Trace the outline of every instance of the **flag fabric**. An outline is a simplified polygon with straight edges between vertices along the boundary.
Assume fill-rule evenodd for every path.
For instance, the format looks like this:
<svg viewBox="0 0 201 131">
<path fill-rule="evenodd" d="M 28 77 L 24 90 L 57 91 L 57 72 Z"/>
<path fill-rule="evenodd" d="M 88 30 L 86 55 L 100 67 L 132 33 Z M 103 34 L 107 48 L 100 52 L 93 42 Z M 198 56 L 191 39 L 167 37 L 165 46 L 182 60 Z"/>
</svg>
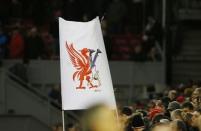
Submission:
<svg viewBox="0 0 201 131">
<path fill-rule="evenodd" d="M 62 110 L 74 110 L 85 109 L 92 105 L 102 103 L 100 104 L 105 104 L 113 108 L 116 108 L 116 105 L 113 88 L 109 67 L 105 49 L 104 44 L 99 18 L 98 17 L 88 22 L 81 22 L 67 21 L 59 17 L 59 25 L 60 47 L 60 53 L 61 81 L 62 103 Z"/>
</svg>

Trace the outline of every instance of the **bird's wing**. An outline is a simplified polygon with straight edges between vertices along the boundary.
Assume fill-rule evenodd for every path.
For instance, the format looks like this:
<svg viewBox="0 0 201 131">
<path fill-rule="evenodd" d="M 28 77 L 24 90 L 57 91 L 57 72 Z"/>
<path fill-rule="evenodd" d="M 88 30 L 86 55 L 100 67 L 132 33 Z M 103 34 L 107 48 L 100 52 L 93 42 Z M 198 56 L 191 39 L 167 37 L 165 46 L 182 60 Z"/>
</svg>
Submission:
<svg viewBox="0 0 201 131">
<path fill-rule="evenodd" d="M 75 68 L 79 71 L 84 70 L 82 69 L 86 66 L 86 62 L 85 57 L 81 56 L 83 55 L 81 54 L 77 51 L 74 49 L 76 48 L 74 48 L 72 43 L 68 45 L 67 41 L 66 44 L 66 48 L 70 58 L 71 62 Z"/>
</svg>

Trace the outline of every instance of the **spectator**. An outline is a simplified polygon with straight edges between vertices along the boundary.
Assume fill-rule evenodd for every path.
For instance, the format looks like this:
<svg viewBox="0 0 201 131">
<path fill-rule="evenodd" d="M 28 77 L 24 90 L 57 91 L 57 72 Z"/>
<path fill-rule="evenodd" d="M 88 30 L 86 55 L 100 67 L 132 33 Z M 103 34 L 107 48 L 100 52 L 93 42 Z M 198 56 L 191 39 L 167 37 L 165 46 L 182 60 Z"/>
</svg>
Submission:
<svg viewBox="0 0 201 131">
<path fill-rule="evenodd" d="M 159 47 L 161 44 L 162 35 L 162 31 L 160 23 L 157 22 L 157 20 L 150 16 L 149 18 L 148 16 L 148 21 L 146 26 L 145 29 L 143 37 L 144 42 L 145 46 L 145 51 L 148 53 L 152 47 L 156 46 L 157 43 Z"/>
<path fill-rule="evenodd" d="M 162 123 L 161 123 L 154 125 L 151 131 L 172 131 L 172 129 L 170 125 L 170 123 L 164 123 L 166 124 Z"/>
<path fill-rule="evenodd" d="M 185 88 L 184 90 L 184 94 L 185 98 L 190 100 L 191 97 L 194 90 L 193 88 Z"/>
<path fill-rule="evenodd" d="M 162 98 L 163 106 L 164 104 L 165 108 L 167 108 L 170 101 L 170 98 L 166 96 Z"/>
<path fill-rule="evenodd" d="M 144 131 L 145 129 L 145 124 L 143 119 L 140 113 L 136 114 L 131 118 L 131 120 L 132 126 L 131 124 L 133 131 Z"/>
<path fill-rule="evenodd" d="M 185 101 L 185 97 L 183 96 L 178 96 L 176 99 L 176 101 L 180 103 L 181 104 Z"/>
<path fill-rule="evenodd" d="M 192 113 L 194 111 L 194 107 L 192 103 L 190 102 L 184 102 L 181 107 L 183 108 L 181 109 L 185 112 L 189 112 Z"/>
<path fill-rule="evenodd" d="M 114 113 L 106 106 L 102 105 L 98 105 L 93 107 L 92 107 L 88 109 L 83 117 L 82 122 L 82 131 L 117 131 L 116 119 Z M 119 131 L 121 131 L 120 129 Z"/>
<path fill-rule="evenodd" d="M 148 60 L 153 61 L 161 61 L 161 54 L 158 52 L 156 47 L 152 47 L 148 53 L 148 57 L 147 55 L 148 59 Z"/>
<path fill-rule="evenodd" d="M 60 86 L 54 86 L 49 93 L 49 97 L 50 97 L 54 100 L 59 103 L 61 103 L 61 91 Z"/>
<path fill-rule="evenodd" d="M 200 127 L 201 121 L 200 123 L 201 119 L 201 113 L 198 109 L 198 111 L 196 111 L 193 113 L 192 120 L 192 125 L 193 127 L 197 127 L 197 128 L 201 129 L 201 125 Z"/>
<path fill-rule="evenodd" d="M 197 125 L 199 126 L 197 126 L 199 130 L 200 131 L 201 131 L 201 116 L 199 116 L 197 120 Z"/>
<path fill-rule="evenodd" d="M 185 124 L 182 120 L 173 120 L 175 121 L 171 122 L 172 131 L 188 131 Z"/>
<path fill-rule="evenodd" d="M 168 96 L 170 100 L 171 101 L 175 101 L 177 96 L 177 91 L 175 90 L 170 90 L 168 94 Z"/>
<path fill-rule="evenodd" d="M 20 32 L 18 28 L 14 28 L 11 35 L 10 41 L 8 46 L 9 52 L 9 58 L 14 59 L 18 59 L 23 58 L 24 54 L 24 39 Z"/>
<path fill-rule="evenodd" d="M 154 124 L 164 123 L 168 123 L 169 122 L 169 118 L 163 114 L 161 113 L 156 115 L 155 115 L 153 119 L 152 120 L 152 124 L 153 124 L 156 125 Z"/>
<path fill-rule="evenodd" d="M 42 58 L 44 54 L 43 55 L 44 51 L 44 45 L 42 41 L 42 40 L 38 34 L 39 33 L 36 27 L 34 27 L 30 29 L 27 34 L 25 48 L 25 58 L 30 59 L 37 59 Z"/>
<path fill-rule="evenodd" d="M 124 116 L 128 117 L 132 115 L 133 113 L 133 111 L 131 107 L 126 106 L 122 108 L 121 114 Z"/>
<path fill-rule="evenodd" d="M 164 113 L 162 109 L 160 108 L 154 107 L 156 108 L 151 109 L 149 113 L 149 118 L 152 120 L 157 114 Z"/>
<path fill-rule="evenodd" d="M 174 120 L 172 121 L 177 120 L 183 120 L 182 115 L 182 110 L 181 109 L 177 109 L 171 112 L 171 120 Z"/>
<path fill-rule="evenodd" d="M 193 124 L 193 120 L 192 122 L 193 115 L 190 113 L 183 112 L 182 114 L 183 120 L 185 123 L 188 131 L 193 131 L 194 130 L 192 126 Z"/>
<path fill-rule="evenodd" d="M 192 94 L 192 97 L 191 97 L 193 105 L 195 108 L 195 109 L 201 107 L 201 88 L 196 88 Z"/>
<path fill-rule="evenodd" d="M 132 60 L 136 61 L 140 61 L 141 62 L 146 60 L 146 55 L 144 51 L 143 50 L 142 45 L 138 44 L 140 45 L 136 45 L 136 48 L 135 46 L 134 51 L 132 56 Z"/>
<path fill-rule="evenodd" d="M 122 126 L 123 129 L 127 131 L 132 131 L 132 125 L 131 127 L 132 122 L 131 124 L 130 119 L 132 117 L 133 113 L 133 111 L 131 107 L 126 106 L 122 108 L 120 118 L 120 122 Z"/>
<path fill-rule="evenodd" d="M 172 101 L 174 102 L 170 102 L 167 109 L 171 112 L 172 111 L 176 110 L 177 109 L 181 109 L 181 108 L 180 104 L 176 101 Z"/>
<path fill-rule="evenodd" d="M 52 35 L 46 30 L 44 30 L 43 32 L 42 30 L 41 36 L 44 46 L 44 56 L 42 56 L 46 59 L 51 59 L 55 57 L 56 49 L 55 48 L 56 44 L 55 46 L 55 41 Z"/>
</svg>

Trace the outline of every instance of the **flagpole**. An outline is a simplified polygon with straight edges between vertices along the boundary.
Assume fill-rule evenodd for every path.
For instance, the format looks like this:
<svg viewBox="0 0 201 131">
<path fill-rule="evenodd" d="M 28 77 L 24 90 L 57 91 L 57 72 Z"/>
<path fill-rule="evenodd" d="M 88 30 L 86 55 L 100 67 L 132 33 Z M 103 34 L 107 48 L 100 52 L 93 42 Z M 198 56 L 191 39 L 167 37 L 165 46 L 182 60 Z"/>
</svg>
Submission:
<svg viewBox="0 0 201 131">
<path fill-rule="evenodd" d="M 62 121 L 63 127 L 63 131 L 65 131 L 65 112 L 66 111 L 62 110 Z"/>
</svg>

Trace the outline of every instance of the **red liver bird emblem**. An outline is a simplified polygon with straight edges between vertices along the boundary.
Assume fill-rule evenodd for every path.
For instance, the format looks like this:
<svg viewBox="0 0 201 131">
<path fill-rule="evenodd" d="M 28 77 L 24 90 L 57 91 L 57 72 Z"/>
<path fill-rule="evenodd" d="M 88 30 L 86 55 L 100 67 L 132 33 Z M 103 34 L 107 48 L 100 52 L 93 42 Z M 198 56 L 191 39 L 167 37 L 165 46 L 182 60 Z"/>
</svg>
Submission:
<svg viewBox="0 0 201 131">
<path fill-rule="evenodd" d="M 67 41 L 66 44 L 66 48 L 70 58 L 70 60 L 73 66 L 75 67 L 76 71 L 74 72 L 72 77 L 75 82 L 76 79 L 80 81 L 79 86 L 76 87 L 76 89 L 83 89 L 87 88 L 83 85 L 87 85 L 90 89 L 99 87 L 101 84 L 99 76 L 99 72 L 96 68 L 96 66 L 95 64 L 99 53 L 101 53 L 101 52 L 98 48 L 97 51 L 96 51 L 92 49 L 84 48 L 79 51 L 77 51 L 74 47 L 72 43 L 68 45 Z M 93 58 L 93 56 L 92 56 L 94 52 L 96 52 Z M 84 84 L 84 81 L 88 82 L 86 83 L 88 84 Z M 96 81 L 98 82 L 95 82 Z"/>
</svg>

